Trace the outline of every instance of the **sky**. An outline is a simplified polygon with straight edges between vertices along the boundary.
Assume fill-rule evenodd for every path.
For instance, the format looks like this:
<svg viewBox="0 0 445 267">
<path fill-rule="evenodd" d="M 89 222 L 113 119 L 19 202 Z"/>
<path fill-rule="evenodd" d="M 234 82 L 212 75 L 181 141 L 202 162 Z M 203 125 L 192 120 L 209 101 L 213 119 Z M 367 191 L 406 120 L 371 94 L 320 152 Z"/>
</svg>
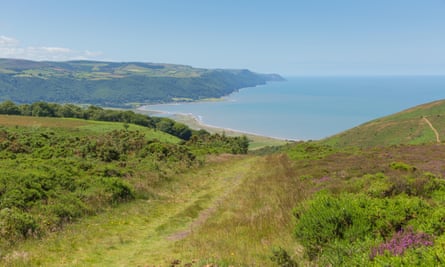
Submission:
<svg viewBox="0 0 445 267">
<path fill-rule="evenodd" d="M 218 0 L 7 0 L 0 0 L 0 58 L 20 58 L 36 60 L 63 60 L 84 59 L 114 61 L 134 61 L 182 64 L 205 68 L 216 68 L 249 69 L 256 72 L 297 75 L 445 75 L 445 0 Z"/>
</svg>

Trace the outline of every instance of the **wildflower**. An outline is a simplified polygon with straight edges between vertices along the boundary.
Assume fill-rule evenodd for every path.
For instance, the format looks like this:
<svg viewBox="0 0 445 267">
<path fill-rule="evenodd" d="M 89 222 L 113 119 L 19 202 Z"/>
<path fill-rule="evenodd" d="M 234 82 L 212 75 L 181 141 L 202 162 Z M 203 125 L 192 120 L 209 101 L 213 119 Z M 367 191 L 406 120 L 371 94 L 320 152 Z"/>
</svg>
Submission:
<svg viewBox="0 0 445 267">
<path fill-rule="evenodd" d="M 379 255 L 384 255 L 385 251 L 389 251 L 392 255 L 397 256 L 402 255 L 406 249 L 415 247 L 428 246 L 433 246 L 433 236 L 425 233 L 415 233 L 411 227 L 404 230 L 403 229 L 396 233 L 389 241 L 371 249 L 370 258 L 372 261 L 375 257 Z"/>
</svg>

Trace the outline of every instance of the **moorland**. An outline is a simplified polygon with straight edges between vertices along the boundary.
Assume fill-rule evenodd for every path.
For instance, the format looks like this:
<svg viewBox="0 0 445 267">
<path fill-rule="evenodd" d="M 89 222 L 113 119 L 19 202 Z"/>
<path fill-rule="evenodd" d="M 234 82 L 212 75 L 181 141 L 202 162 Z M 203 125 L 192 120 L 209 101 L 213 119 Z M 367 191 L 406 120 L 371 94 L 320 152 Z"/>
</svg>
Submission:
<svg viewBox="0 0 445 267">
<path fill-rule="evenodd" d="M 248 151 L 248 139 L 193 130 L 168 119 L 157 119 L 130 112 L 44 103 L 18 105 L 7 101 L 0 105 L 3 114 L 14 113 L 0 116 L 1 130 L 1 177 L 0 186 L 1 264 L 7 266 L 299 266 L 439 266 L 445 264 L 445 180 L 445 150 L 442 142 L 445 101 L 436 101 L 381 118 L 319 141 L 295 142 L 285 145 Z M 65 116 L 62 111 L 69 107 L 74 109 L 76 116 Z M 45 105 L 52 113 L 38 113 Z M 168 132 L 169 127 L 183 130 Z"/>
</svg>

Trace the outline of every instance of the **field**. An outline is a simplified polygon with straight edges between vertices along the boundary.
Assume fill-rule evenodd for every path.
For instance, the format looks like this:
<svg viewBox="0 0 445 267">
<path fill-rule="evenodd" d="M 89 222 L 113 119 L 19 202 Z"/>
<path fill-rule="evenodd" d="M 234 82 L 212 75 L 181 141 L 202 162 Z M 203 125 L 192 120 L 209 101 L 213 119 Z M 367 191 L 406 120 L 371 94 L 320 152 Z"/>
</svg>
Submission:
<svg viewBox="0 0 445 267">
<path fill-rule="evenodd" d="M 282 80 L 279 75 L 264 75 L 245 70 L 204 69 L 183 65 L 136 62 L 109 62 L 89 61 L 43 62 L 15 59 L 0 59 L 0 101 L 11 100 L 18 103 L 31 103 L 39 101 L 62 103 L 91 104 L 110 107 L 131 107 L 135 103 L 161 103 L 170 102 L 180 99 L 190 99 L 195 100 L 221 97 L 229 94 L 241 88 L 250 87 L 266 83 L 267 81 Z"/>
<path fill-rule="evenodd" d="M 145 134 L 148 139 L 156 139 L 163 142 L 174 143 L 178 143 L 180 139 L 156 130 L 145 127 L 132 124 L 127 124 L 124 128 L 124 123 L 116 122 L 106 122 L 87 120 L 68 118 L 35 117 L 7 115 L 0 115 L 0 125 L 12 127 L 17 126 L 23 126 L 37 128 L 43 127 L 50 128 L 54 128 L 77 129 L 85 134 L 92 133 L 96 134 L 103 133 L 115 130 L 122 130 L 128 127 L 127 130 L 132 131 L 139 131 Z"/>
</svg>

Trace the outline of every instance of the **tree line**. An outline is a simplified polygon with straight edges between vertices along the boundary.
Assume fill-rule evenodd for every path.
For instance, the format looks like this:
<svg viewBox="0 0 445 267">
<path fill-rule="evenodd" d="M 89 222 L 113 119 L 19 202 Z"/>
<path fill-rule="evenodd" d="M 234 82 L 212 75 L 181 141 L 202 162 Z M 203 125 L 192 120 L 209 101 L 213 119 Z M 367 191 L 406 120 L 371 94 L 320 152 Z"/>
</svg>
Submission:
<svg viewBox="0 0 445 267">
<path fill-rule="evenodd" d="M 212 134 L 204 130 L 197 131 L 190 129 L 187 125 L 180 123 L 168 118 L 154 117 L 136 113 L 130 110 L 120 110 L 106 109 L 92 105 L 85 107 L 72 104 L 59 104 L 40 101 L 29 104 L 18 104 L 8 100 L 0 103 L 0 114 L 42 117 L 75 118 L 89 120 L 130 123 L 161 131 L 177 137 L 198 149 L 208 151 L 211 146 L 215 150 L 211 152 L 243 154 L 247 153 L 249 145 L 249 141 L 245 136 L 241 137 L 229 137 L 224 135 Z"/>
<path fill-rule="evenodd" d="M 42 117 L 75 118 L 89 120 L 116 122 L 130 123 L 162 131 L 175 136 L 183 140 L 189 140 L 192 134 L 192 130 L 187 126 L 167 118 L 153 117 L 141 114 L 139 114 L 129 110 L 119 110 L 105 109 L 97 106 L 91 105 L 85 108 L 72 104 L 64 104 L 50 103 L 41 101 L 30 104 L 23 104 L 17 105 L 13 102 L 8 100 L 0 103 L 0 114 Z"/>
</svg>

